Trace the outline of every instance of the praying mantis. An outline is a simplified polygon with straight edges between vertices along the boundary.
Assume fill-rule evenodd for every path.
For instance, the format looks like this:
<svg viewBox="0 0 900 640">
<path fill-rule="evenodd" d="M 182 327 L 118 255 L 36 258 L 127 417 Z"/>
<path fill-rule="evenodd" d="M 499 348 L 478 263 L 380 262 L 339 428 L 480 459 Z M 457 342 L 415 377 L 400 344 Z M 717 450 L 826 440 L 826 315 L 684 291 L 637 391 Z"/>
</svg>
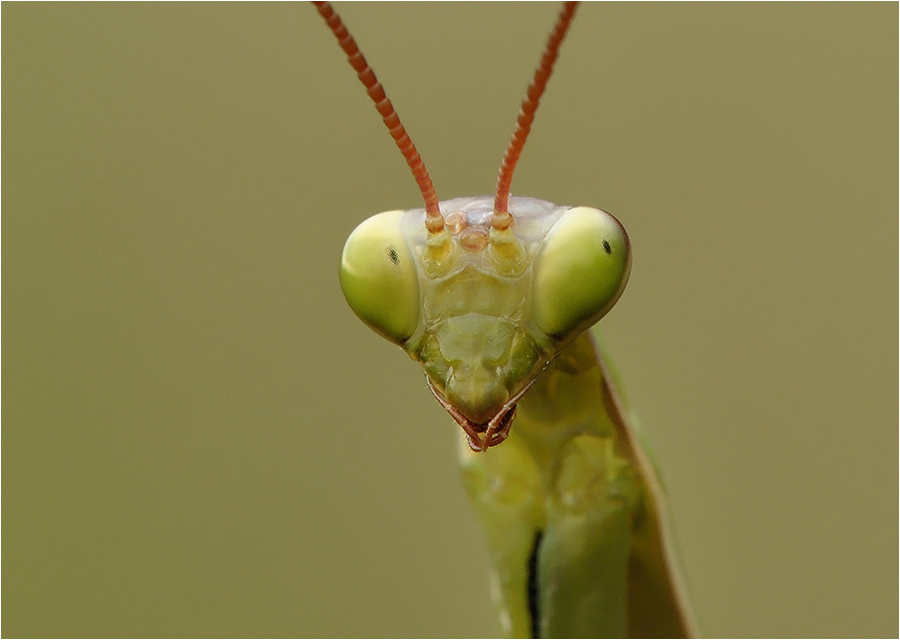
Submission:
<svg viewBox="0 0 900 640">
<path fill-rule="evenodd" d="M 378 80 L 334 9 L 326 2 L 313 2 L 340 44 L 400 149 L 422 193 L 425 208 L 382 212 L 360 223 L 345 243 L 340 266 L 340 284 L 351 309 L 373 330 L 399 346 L 424 367 L 428 387 L 460 427 L 460 457 L 465 488 L 484 527 L 493 564 L 492 592 L 504 631 L 514 637 L 690 637 L 695 631 L 671 551 L 664 494 L 625 405 L 609 362 L 588 331 L 617 302 L 629 277 L 632 249 L 624 227 L 614 216 L 597 208 L 560 206 L 539 199 L 510 196 L 512 176 L 578 2 L 565 2 L 524 101 L 512 139 L 501 166 L 495 195 L 439 201 L 427 170 Z"/>
</svg>

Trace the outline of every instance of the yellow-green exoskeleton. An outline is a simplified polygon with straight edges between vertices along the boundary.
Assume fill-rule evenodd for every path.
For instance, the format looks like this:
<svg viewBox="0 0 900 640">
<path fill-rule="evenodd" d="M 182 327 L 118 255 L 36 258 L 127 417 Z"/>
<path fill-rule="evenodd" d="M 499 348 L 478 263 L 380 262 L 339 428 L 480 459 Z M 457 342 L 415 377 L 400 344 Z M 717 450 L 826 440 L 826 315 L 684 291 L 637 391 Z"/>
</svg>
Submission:
<svg viewBox="0 0 900 640">
<path fill-rule="evenodd" d="M 515 637 L 682 637 L 694 634 L 667 538 L 665 498 L 629 416 L 607 361 L 588 331 L 617 302 L 629 278 L 632 249 L 623 225 L 609 213 L 593 207 L 556 205 L 542 200 L 508 196 L 512 173 L 577 2 L 565 3 L 524 103 L 512 142 L 503 162 L 496 195 L 438 201 L 426 170 L 379 83 L 333 9 L 326 3 L 316 3 L 401 149 L 423 193 L 425 208 L 382 212 L 361 223 L 348 238 L 341 258 L 340 283 L 350 307 L 368 326 L 403 349 L 423 366 L 430 390 L 460 426 L 460 455 L 466 489 L 484 526 L 494 567 L 492 590 L 505 632 Z"/>
</svg>

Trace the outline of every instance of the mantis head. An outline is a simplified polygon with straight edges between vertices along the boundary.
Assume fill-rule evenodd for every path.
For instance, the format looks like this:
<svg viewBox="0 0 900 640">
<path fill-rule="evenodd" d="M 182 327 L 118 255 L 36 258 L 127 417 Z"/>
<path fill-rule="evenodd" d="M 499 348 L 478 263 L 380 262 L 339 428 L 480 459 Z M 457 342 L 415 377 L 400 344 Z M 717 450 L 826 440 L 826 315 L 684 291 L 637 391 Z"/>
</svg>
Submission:
<svg viewBox="0 0 900 640">
<path fill-rule="evenodd" d="M 340 280 L 345 297 L 355 313 L 375 331 L 403 348 L 424 367 L 431 391 L 468 435 L 470 448 L 480 452 L 505 440 L 515 413 L 516 403 L 563 347 L 607 313 L 619 298 L 627 282 L 631 263 L 630 244 L 624 227 L 610 214 L 596 208 L 559 206 L 538 199 L 509 197 L 511 178 L 536 110 L 577 3 L 565 3 L 522 107 L 515 132 L 502 164 L 495 196 L 438 201 L 427 171 L 379 83 L 330 4 L 316 2 L 316 6 L 334 32 L 405 157 L 424 197 L 425 208 L 382 212 L 361 223 L 348 238 L 341 257 Z"/>
</svg>

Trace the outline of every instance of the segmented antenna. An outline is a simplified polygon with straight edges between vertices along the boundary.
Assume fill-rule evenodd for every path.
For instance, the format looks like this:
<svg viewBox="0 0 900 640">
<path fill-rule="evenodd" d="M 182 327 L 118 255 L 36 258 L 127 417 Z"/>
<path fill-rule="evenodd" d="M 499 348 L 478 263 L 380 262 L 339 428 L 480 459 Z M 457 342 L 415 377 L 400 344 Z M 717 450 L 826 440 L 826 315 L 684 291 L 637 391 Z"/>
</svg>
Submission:
<svg viewBox="0 0 900 640">
<path fill-rule="evenodd" d="M 438 200 L 430 177 L 415 146 L 408 135 L 391 103 L 353 38 L 349 33 L 341 19 L 328 2 L 315 1 L 313 3 L 335 35 L 339 44 L 346 54 L 349 62 L 370 96 L 395 142 L 403 155 L 420 189 L 425 203 L 426 217 L 426 227 L 430 233 L 438 233 L 443 230 L 444 220 L 440 212 Z"/>
<path fill-rule="evenodd" d="M 573 18 L 578 2 L 565 2 L 552 33 L 548 39 L 542 59 L 529 86 L 518 117 L 516 128 L 500 168 L 492 218 L 492 227 L 500 232 L 508 229 L 512 223 L 512 217 L 508 210 L 508 200 L 513 173 L 531 128 L 540 99 L 550 77 L 562 42 Z"/>
</svg>

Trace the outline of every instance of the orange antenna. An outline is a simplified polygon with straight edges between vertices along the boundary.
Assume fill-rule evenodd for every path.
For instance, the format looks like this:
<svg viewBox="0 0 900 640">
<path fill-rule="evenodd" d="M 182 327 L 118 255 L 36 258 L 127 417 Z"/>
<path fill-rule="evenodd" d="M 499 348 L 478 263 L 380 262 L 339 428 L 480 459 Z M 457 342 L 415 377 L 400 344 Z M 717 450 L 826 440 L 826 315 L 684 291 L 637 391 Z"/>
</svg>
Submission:
<svg viewBox="0 0 900 640">
<path fill-rule="evenodd" d="M 395 142 L 403 155 L 420 189 L 425 203 L 426 217 L 426 227 L 430 233 L 440 233 L 444 227 L 444 220 L 440 212 L 438 200 L 430 177 L 415 146 L 406 132 L 392 104 L 368 63 L 342 21 L 329 2 L 317 2 L 313 3 L 335 35 L 339 44 L 346 54 L 350 64 L 357 73 L 359 78 L 376 107 Z"/>
<path fill-rule="evenodd" d="M 508 202 L 512 177 L 519 158 L 530 131 L 539 102 L 552 72 L 562 42 L 573 18 L 578 2 L 565 2 L 552 33 L 548 39 L 542 59 L 529 86 L 518 117 L 516 128 L 500 168 L 491 227 L 499 231 L 507 230 L 512 225 L 512 217 L 508 210 Z"/>
</svg>

